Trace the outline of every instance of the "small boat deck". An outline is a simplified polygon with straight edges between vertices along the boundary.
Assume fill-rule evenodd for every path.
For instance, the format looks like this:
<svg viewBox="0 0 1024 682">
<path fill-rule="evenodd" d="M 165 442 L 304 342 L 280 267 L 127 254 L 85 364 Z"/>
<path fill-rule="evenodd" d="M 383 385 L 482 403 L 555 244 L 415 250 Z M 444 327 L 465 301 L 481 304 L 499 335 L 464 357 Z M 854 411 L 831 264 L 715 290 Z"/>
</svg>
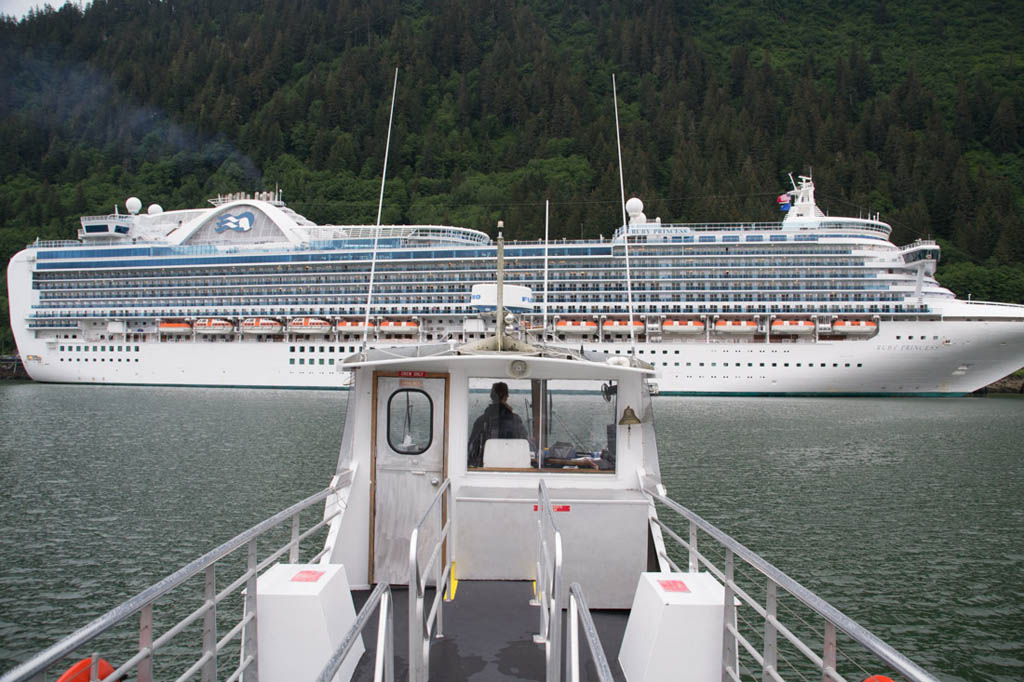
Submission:
<svg viewBox="0 0 1024 682">
<path fill-rule="evenodd" d="M 538 607 L 529 605 L 533 594 L 532 583 L 527 581 L 465 581 L 459 581 L 454 601 L 444 603 L 444 637 L 433 641 L 430 656 L 430 679 L 452 681 L 545 680 L 545 647 L 532 639 L 538 631 Z M 591 613 L 614 676 L 617 681 L 625 680 L 617 661 L 617 654 L 626 626 L 628 610 L 598 610 Z M 394 642 L 396 679 L 406 679 L 408 672 L 408 591 L 397 586 L 394 590 Z M 372 618 L 362 634 L 367 653 L 363 655 L 353 677 L 353 682 L 372 681 L 376 638 L 376 618 Z M 580 680 L 598 680 L 585 645 L 581 642 Z M 357 611 L 361 609 L 370 591 L 353 591 L 353 599 Z M 565 630 L 569 626 L 567 610 L 563 622 Z M 432 588 L 427 594 L 427 602 L 434 597 Z"/>
</svg>

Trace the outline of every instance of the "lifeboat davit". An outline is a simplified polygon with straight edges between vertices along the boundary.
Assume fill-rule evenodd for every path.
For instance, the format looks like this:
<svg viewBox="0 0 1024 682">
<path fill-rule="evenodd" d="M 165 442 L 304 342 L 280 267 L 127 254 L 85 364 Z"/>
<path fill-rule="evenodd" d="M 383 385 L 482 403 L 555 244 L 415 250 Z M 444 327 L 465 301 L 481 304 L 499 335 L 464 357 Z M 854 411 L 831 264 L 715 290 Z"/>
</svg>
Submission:
<svg viewBox="0 0 1024 682">
<path fill-rule="evenodd" d="M 603 331 L 607 334 L 630 334 L 631 323 L 627 320 L 606 320 L 603 324 Z M 644 322 L 635 319 L 632 323 L 632 327 L 635 333 L 639 334 L 645 331 L 646 327 Z"/>
<path fill-rule="evenodd" d="M 810 320 L 789 320 L 777 319 L 772 322 L 771 329 L 773 334 L 806 334 L 813 333 L 816 326 L 814 322 Z"/>
<path fill-rule="evenodd" d="M 597 322 L 590 320 L 563 320 L 556 322 L 556 332 L 559 333 L 581 335 L 596 334 L 598 329 Z"/>
<path fill-rule="evenodd" d="M 310 317 L 300 317 L 289 320 L 288 327 L 289 333 L 310 335 L 319 334 L 329 334 L 331 331 L 331 323 L 325 319 Z"/>
<path fill-rule="evenodd" d="M 279 321 L 272 318 L 247 318 L 241 322 L 241 329 L 242 333 L 251 334 L 281 334 L 283 326 Z"/>
<path fill-rule="evenodd" d="M 337 331 L 342 334 L 353 334 L 357 333 L 361 334 L 367 331 L 373 332 L 375 327 L 374 322 L 361 320 L 341 320 L 336 323 Z"/>
<path fill-rule="evenodd" d="M 700 334 L 704 332 L 705 328 L 704 322 L 697 320 L 667 319 L 662 324 L 662 330 L 664 333 L 677 334 Z"/>
<path fill-rule="evenodd" d="M 381 331 L 386 334 L 411 335 L 417 334 L 419 330 L 419 323 L 411 320 L 386 320 L 381 323 Z"/>
<path fill-rule="evenodd" d="M 876 333 L 878 327 L 877 322 L 869 320 L 847 320 L 841 319 L 835 321 L 832 326 L 835 333 L 846 335 L 870 335 Z"/>
<path fill-rule="evenodd" d="M 161 321 L 159 324 L 159 331 L 161 334 L 178 335 L 186 335 L 192 333 L 192 326 L 188 322 L 180 321 Z"/>
<path fill-rule="evenodd" d="M 218 318 L 199 318 L 194 322 L 193 326 L 197 334 L 212 335 L 219 335 L 230 334 L 234 332 L 234 326 L 230 321 Z"/>
<path fill-rule="evenodd" d="M 737 335 L 752 334 L 756 333 L 758 328 L 757 322 L 752 320 L 718 320 L 715 324 L 715 329 L 716 333 L 720 333 Z"/>
</svg>

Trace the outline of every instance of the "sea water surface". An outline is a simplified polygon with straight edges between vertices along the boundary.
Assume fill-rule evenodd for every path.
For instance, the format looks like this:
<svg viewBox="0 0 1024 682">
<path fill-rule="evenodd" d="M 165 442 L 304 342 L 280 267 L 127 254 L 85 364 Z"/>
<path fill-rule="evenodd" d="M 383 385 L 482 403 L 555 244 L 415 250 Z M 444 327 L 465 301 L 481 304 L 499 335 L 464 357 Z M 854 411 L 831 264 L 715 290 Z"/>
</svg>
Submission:
<svg viewBox="0 0 1024 682">
<path fill-rule="evenodd" d="M 653 401 L 664 480 L 672 497 L 727 531 L 943 680 L 1024 680 L 1024 400 L 1012 398 L 919 399 L 699 398 L 657 397 Z M 336 464 L 347 396 L 344 392 L 50 385 L 10 382 L 0 385 L 0 571 L 0 671 L 9 668 L 201 554 L 280 509 L 325 487 Z"/>
</svg>

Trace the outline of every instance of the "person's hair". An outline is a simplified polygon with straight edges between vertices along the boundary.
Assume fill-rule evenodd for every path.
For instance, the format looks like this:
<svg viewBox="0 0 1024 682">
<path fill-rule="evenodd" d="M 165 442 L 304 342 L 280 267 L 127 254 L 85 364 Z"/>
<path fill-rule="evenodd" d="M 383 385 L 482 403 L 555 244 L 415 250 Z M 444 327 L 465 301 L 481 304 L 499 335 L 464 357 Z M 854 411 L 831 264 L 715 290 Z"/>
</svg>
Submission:
<svg viewBox="0 0 1024 682">
<path fill-rule="evenodd" d="M 508 398 L 509 392 L 507 384 L 503 382 L 495 382 L 492 386 L 490 394 L 491 400 L 494 402 L 501 402 Z"/>
</svg>

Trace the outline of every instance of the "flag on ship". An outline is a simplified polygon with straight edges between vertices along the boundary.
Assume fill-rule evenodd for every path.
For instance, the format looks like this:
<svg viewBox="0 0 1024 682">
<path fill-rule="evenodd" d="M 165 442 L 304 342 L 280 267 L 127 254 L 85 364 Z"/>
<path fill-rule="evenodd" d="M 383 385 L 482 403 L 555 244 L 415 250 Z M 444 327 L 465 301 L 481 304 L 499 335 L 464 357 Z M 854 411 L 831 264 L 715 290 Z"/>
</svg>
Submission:
<svg viewBox="0 0 1024 682">
<path fill-rule="evenodd" d="M 789 194 L 782 194 L 777 198 L 777 202 L 781 211 L 786 211 L 790 210 L 790 198 Z"/>
</svg>

